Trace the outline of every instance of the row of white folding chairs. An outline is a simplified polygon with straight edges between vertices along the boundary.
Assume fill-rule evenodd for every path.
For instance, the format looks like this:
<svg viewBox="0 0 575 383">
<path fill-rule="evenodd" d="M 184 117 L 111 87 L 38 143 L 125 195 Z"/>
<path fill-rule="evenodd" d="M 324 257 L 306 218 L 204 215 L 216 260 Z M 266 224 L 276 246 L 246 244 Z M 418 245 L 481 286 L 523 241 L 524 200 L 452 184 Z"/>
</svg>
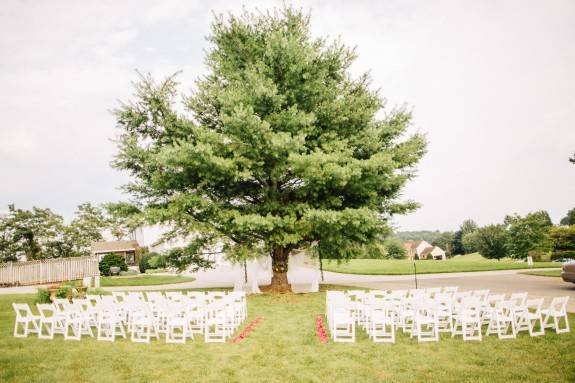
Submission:
<svg viewBox="0 0 575 383">
<path fill-rule="evenodd" d="M 94 336 L 92 327 L 96 328 L 98 340 L 115 340 L 116 335 L 126 337 L 125 326 L 134 342 L 149 342 L 152 336 L 158 338 L 160 333 L 165 333 L 167 343 L 183 343 L 188 338 L 193 338 L 193 333 L 203 333 L 206 342 L 224 342 L 246 318 L 247 307 L 244 293 L 239 292 L 227 294 L 210 294 L 209 299 L 200 299 L 193 303 L 189 300 L 162 300 L 148 301 L 128 299 L 120 303 L 113 296 L 91 296 L 86 299 L 77 299 L 70 303 L 67 299 L 58 299 L 52 304 L 37 304 L 39 315 L 34 315 L 27 304 L 13 304 L 16 315 L 14 337 L 24 337 L 31 333 L 37 333 L 40 338 L 53 339 L 55 334 L 63 334 L 65 339 L 80 339 L 82 335 Z"/>
<path fill-rule="evenodd" d="M 399 325 L 412 335 L 417 335 L 419 341 L 432 340 L 437 342 L 439 332 L 451 332 L 452 336 L 462 335 L 465 340 L 481 340 L 481 331 L 482 325 L 487 324 L 486 335 L 496 334 L 501 338 L 516 337 L 518 331 L 526 330 L 532 336 L 544 335 L 544 328 L 553 328 L 558 333 L 570 331 L 566 308 L 568 297 L 553 298 L 547 309 L 542 309 L 543 299 L 527 299 L 527 293 L 513 293 L 507 301 L 503 294 L 493 295 L 486 295 L 482 290 L 456 299 L 447 295 L 438 294 L 434 299 L 417 298 L 407 299 L 400 303 L 383 300 L 382 310 L 390 313 L 381 320 L 381 314 L 373 319 L 370 316 L 370 309 L 366 309 L 367 322 L 366 329 L 377 339 L 378 324 L 378 320 L 387 323 L 392 322 L 390 326 Z M 383 341 L 393 341 L 394 339 L 390 334 L 391 330 L 383 332 L 385 336 Z M 425 332 L 424 327 L 431 328 L 429 332 Z M 563 318 L 564 328 L 559 324 Z M 539 329 L 535 330 L 538 323 Z"/>
<path fill-rule="evenodd" d="M 456 286 L 447 289 L 405 290 L 386 291 L 374 290 L 370 291 L 352 290 L 345 293 L 329 291 L 326 296 L 326 315 L 334 341 L 354 341 L 356 331 L 350 324 L 352 318 L 367 331 L 371 339 L 377 342 L 395 342 L 395 329 L 400 326 L 403 331 L 417 337 L 419 342 L 439 340 L 439 332 L 451 332 L 452 336 L 462 335 L 464 340 L 481 340 L 482 325 L 487 325 L 486 335 L 496 334 L 502 339 L 516 336 L 519 331 L 526 330 L 532 336 L 544 335 L 544 328 L 553 328 L 558 333 L 570 331 L 566 308 L 568 297 L 553 298 L 547 309 L 542 309 L 543 299 L 527 299 L 527 293 L 514 293 L 506 300 L 503 294 L 489 295 L 489 290 L 478 290 L 466 292 L 458 292 Z M 538 323 L 539 329 L 535 330 Z M 562 328 L 561 319 L 564 324 Z"/>
</svg>

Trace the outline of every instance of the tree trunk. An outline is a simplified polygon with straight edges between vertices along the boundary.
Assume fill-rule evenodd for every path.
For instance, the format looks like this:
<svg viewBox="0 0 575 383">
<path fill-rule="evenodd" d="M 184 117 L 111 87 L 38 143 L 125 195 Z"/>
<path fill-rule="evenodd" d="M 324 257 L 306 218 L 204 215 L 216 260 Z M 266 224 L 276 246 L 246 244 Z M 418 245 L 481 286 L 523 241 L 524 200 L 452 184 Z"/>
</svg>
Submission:
<svg viewBox="0 0 575 383">
<path fill-rule="evenodd" d="M 273 274 L 270 287 L 272 292 L 277 293 L 282 293 L 291 292 L 291 287 L 288 282 L 287 273 L 288 269 L 289 249 L 280 247 L 277 247 L 272 250 L 271 256 L 272 258 L 272 266 Z"/>
</svg>

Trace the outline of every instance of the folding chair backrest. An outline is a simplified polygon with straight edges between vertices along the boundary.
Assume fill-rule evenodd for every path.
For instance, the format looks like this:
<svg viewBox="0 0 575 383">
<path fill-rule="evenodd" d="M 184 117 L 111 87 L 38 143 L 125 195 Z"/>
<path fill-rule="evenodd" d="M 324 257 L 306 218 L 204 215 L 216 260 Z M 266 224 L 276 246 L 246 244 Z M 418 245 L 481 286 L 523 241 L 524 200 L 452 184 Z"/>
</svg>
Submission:
<svg viewBox="0 0 575 383">
<path fill-rule="evenodd" d="M 444 286 L 442 292 L 446 293 L 450 293 L 452 294 L 457 292 L 459 288 L 458 286 Z"/>
<path fill-rule="evenodd" d="M 505 299 L 505 295 L 503 294 L 492 294 L 494 295 L 489 295 L 487 298 L 487 302 L 491 304 L 495 303 L 496 302 L 502 301 Z"/>
<path fill-rule="evenodd" d="M 556 297 L 552 299 L 550 306 L 551 309 L 558 312 L 559 314 L 563 315 L 566 311 L 566 306 L 569 299 L 568 295 L 565 297 Z"/>
<path fill-rule="evenodd" d="M 38 303 L 36 306 L 41 317 L 44 319 L 51 317 L 55 315 L 56 309 L 53 304 L 49 304 L 47 303 L 43 304 Z"/>
<path fill-rule="evenodd" d="M 489 294 L 489 290 L 487 289 L 483 290 L 474 290 L 472 294 L 472 296 L 476 296 L 481 298 L 481 300 L 485 300 L 488 296 Z"/>
<path fill-rule="evenodd" d="M 28 318 L 28 317 L 32 316 L 32 312 L 28 304 L 17 303 L 13 303 L 12 305 L 16 313 L 17 318 L 20 319 Z"/>
<path fill-rule="evenodd" d="M 536 299 L 528 299 L 525 304 L 527 308 L 533 310 L 538 313 L 540 311 L 543 304 L 544 299 L 543 298 L 540 298 Z"/>
<path fill-rule="evenodd" d="M 528 295 L 528 293 L 524 292 L 520 293 L 512 293 L 510 297 L 510 301 L 513 301 L 517 305 L 523 306 L 525 303 L 527 299 Z"/>
<path fill-rule="evenodd" d="M 100 303 L 108 304 L 112 304 L 117 303 L 114 296 L 106 295 L 102 295 L 100 301 L 102 302 Z"/>
</svg>

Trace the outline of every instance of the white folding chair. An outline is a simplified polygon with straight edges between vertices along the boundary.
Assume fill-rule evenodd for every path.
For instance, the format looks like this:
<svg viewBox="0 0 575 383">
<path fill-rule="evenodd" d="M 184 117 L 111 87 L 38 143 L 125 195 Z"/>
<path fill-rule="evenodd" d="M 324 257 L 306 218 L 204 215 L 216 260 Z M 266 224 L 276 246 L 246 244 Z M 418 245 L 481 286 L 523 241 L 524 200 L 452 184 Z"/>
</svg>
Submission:
<svg viewBox="0 0 575 383">
<path fill-rule="evenodd" d="M 569 320 L 567 314 L 566 307 L 569 299 L 568 295 L 564 297 L 557 297 L 553 298 L 548 308 L 541 310 L 544 317 L 543 326 L 545 328 L 554 328 L 557 334 L 562 333 L 566 333 L 570 331 Z M 560 325 L 561 319 L 564 319 L 565 327 L 561 328 Z M 553 323 L 549 323 L 550 319 L 553 319 Z"/>
<path fill-rule="evenodd" d="M 332 315 L 331 334 L 334 342 L 355 342 L 355 320 L 352 309 L 347 305 L 337 305 L 333 308 Z"/>
<path fill-rule="evenodd" d="M 171 304 L 167 305 L 166 326 L 166 343 L 185 343 L 187 336 L 194 336 L 188 329 L 188 321 L 186 315 L 186 311 L 183 305 L 174 302 Z"/>
<path fill-rule="evenodd" d="M 152 336 L 153 336 L 159 339 L 159 333 L 157 324 L 155 323 L 153 315 L 151 311 L 146 305 L 143 304 L 130 310 L 130 325 L 131 341 L 138 343 L 149 343 Z"/>
<path fill-rule="evenodd" d="M 539 336 L 544 335 L 543 319 L 543 315 L 541 311 L 544 299 L 540 298 L 538 299 L 528 299 L 525 304 L 522 310 L 516 310 L 515 314 L 516 324 L 516 328 L 518 332 L 527 330 L 531 336 Z M 539 321 L 539 330 L 535 332 L 535 328 Z"/>
<path fill-rule="evenodd" d="M 516 338 L 517 331 L 516 327 L 515 310 L 514 302 L 510 301 L 497 301 L 491 314 L 486 332 L 486 336 L 493 334 L 497 334 L 499 339 L 507 339 Z"/>
<path fill-rule="evenodd" d="M 101 305 L 97 313 L 97 340 L 114 342 L 117 334 L 126 339 L 126 333 L 122 321 L 122 315 L 111 305 Z"/>
<path fill-rule="evenodd" d="M 481 317 L 481 303 L 478 297 L 467 296 L 462 299 L 459 306 L 456 310 L 453 316 L 454 320 L 452 332 L 452 338 L 456 335 L 462 335 L 464 341 L 471 340 L 482 340 Z"/>
<path fill-rule="evenodd" d="M 387 301 L 388 302 L 374 303 L 368 306 L 366 306 L 365 311 L 369 311 L 369 337 L 375 342 L 380 342 L 395 343 L 395 306 L 393 302 Z"/>
<path fill-rule="evenodd" d="M 64 322 L 64 318 L 60 316 L 57 310 L 53 304 L 36 304 L 37 308 L 40 314 L 39 325 L 38 338 L 43 339 L 53 339 L 55 334 L 64 334 L 65 330 Z"/>
<path fill-rule="evenodd" d="M 24 304 L 12 303 L 13 308 L 16 314 L 15 324 L 14 328 L 13 337 L 27 337 L 29 333 L 39 333 L 39 326 L 38 322 L 41 316 L 34 315 L 31 310 L 28 304 Z M 23 332 L 18 331 L 21 326 Z"/>
<path fill-rule="evenodd" d="M 204 339 L 206 343 L 219 342 L 224 343 L 228 334 L 227 331 L 227 319 L 226 317 L 227 311 L 224 303 L 220 302 L 214 302 L 209 304 L 206 310 L 206 315 L 204 325 Z"/>
<path fill-rule="evenodd" d="M 92 329 L 89 325 L 89 322 L 79 306 L 70 306 L 65 308 L 64 312 L 65 318 L 65 327 L 64 340 L 80 340 L 82 335 L 88 335 L 93 337 Z"/>
<path fill-rule="evenodd" d="M 418 342 L 424 342 L 439 341 L 439 325 L 435 305 L 431 302 L 420 302 L 415 308 L 415 322 L 414 331 L 412 331 L 411 336 L 417 336 Z"/>
</svg>

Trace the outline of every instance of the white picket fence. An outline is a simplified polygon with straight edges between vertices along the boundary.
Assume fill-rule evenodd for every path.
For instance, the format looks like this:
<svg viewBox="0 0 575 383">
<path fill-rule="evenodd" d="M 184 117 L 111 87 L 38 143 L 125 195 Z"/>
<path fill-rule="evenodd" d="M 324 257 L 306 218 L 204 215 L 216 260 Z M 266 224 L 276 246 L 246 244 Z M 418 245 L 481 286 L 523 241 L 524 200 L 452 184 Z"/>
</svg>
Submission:
<svg viewBox="0 0 575 383">
<path fill-rule="evenodd" d="M 86 256 L 84 257 L 76 257 L 40 260 L 25 262 L 13 262 L 0 264 L 0 286 L 31 285 L 66 281 L 80 279 L 99 275 L 99 264 L 96 256 Z"/>
</svg>

